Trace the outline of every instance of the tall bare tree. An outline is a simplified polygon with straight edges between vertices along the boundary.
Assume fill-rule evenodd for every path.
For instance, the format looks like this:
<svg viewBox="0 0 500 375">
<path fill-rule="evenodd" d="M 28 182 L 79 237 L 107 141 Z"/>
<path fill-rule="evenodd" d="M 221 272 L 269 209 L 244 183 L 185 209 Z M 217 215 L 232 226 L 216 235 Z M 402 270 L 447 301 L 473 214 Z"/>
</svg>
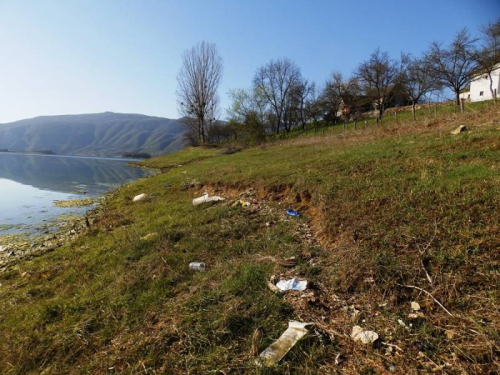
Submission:
<svg viewBox="0 0 500 375">
<path fill-rule="evenodd" d="M 378 118 L 381 120 L 387 105 L 391 98 L 391 92 L 397 82 L 399 75 L 398 63 L 394 60 L 390 58 L 387 52 L 381 52 L 378 47 L 372 54 L 368 60 L 360 64 L 355 72 L 355 75 L 364 87 L 365 94 L 375 102 L 378 110 Z"/>
<path fill-rule="evenodd" d="M 182 57 L 182 65 L 177 78 L 178 84 L 177 94 L 179 102 L 179 111 L 185 118 L 185 122 L 192 137 L 202 143 L 205 143 L 208 127 L 211 123 L 215 123 L 215 119 L 218 107 L 218 97 L 217 92 L 221 79 L 223 66 L 222 59 L 218 53 L 216 45 L 203 41 L 190 49 L 186 50 Z"/>
<path fill-rule="evenodd" d="M 429 71 L 436 81 L 440 83 L 454 92 L 456 104 L 460 106 L 460 92 L 469 85 L 471 75 L 477 68 L 477 55 L 475 46 L 476 40 L 470 36 L 466 28 L 464 28 L 457 33 L 452 43 L 445 49 L 441 43 L 435 42 L 431 43 L 430 51 L 426 53 L 425 58 L 430 69 Z"/>
<path fill-rule="evenodd" d="M 482 36 L 482 47 L 477 56 L 478 69 L 481 74 L 485 74 L 488 76 L 490 83 L 490 91 L 495 105 L 496 103 L 496 94 L 493 88 L 493 72 L 497 69 L 500 62 L 500 18 L 494 23 L 489 23 L 481 27 L 480 29 Z"/>
<path fill-rule="evenodd" d="M 401 80 L 402 88 L 411 100 L 412 104 L 412 119 L 416 121 L 416 105 L 426 94 L 439 88 L 439 83 L 432 77 L 427 63 L 423 60 L 417 59 L 410 55 L 403 54 L 401 58 Z"/>
<path fill-rule="evenodd" d="M 305 107 L 305 113 L 308 120 L 313 122 L 315 126 L 317 122 L 321 116 L 321 107 L 319 95 L 319 90 L 316 88 L 316 84 L 313 82 L 311 86 L 310 94 L 306 102 Z"/>
<path fill-rule="evenodd" d="M 295 100 L 298 114 L 298 118 L 303 130 L 311 118 L 311 110 L 313 107 L 312 101 L 314 101 L 316 96 L 315 94 L 316 90 L 315 82 L 310 83 L 306 80 L 302 80 L 304 81 L 297 85 L 295 90 L 292 91 L 295 96 Z"/>
<path fill-rule="evenodd" d="M 290 102 L 293 98 L 291 91 L 301 83 L 301 75 L 300 70 L 296 64 L 291 60 L 286 58 L 276 60 L 272 60 L 267 64 L 259 68 L 255 74 L 253 82 L 255 89 L 262 93 L 273 113 L 275 120 L 275 129 L 278 134 L 281 129 L 281 125 L 285 125 L 285 130 L 290 131 L 289 121 L 285 122 L 285 116 L 290 107 Z"/>
</svg>

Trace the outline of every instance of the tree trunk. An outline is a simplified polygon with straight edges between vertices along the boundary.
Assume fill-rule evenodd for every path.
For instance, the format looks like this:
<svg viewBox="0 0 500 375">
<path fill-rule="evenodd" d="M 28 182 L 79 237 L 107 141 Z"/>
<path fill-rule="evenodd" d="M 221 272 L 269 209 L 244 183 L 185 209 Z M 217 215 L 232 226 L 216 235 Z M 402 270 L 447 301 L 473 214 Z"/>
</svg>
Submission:
<svg viewBox="0 0 500 375">
<path fill-rule="evenodd" d="M 412 120 L 415 121 L 416 121 L 416 105 L 415 101 L 412 101 Z"/>
<path fill-rule="evenodd" d="M 204 122 L 204 118 L 200 118 L 199 121 L 200 121 L 199 128 L 199 132 L 200 140 L 201 144 L 204 144 L 205 142 Z"/>
<path fill-rule="evenodd" d="M 457 106 L 460 106 L 460 93 L 458 89 L 456 92 L 455 90 L 455 101 Z"/>
<path fill-rule="evenodd" d="M 496 94 L 493 89 L 493 80 L 491 74 L 491 73 L 488 74 L 490 81 L 490 91 L 492 95 L 493 100 L 493 104 L 496 105 Z"/>
</svg>

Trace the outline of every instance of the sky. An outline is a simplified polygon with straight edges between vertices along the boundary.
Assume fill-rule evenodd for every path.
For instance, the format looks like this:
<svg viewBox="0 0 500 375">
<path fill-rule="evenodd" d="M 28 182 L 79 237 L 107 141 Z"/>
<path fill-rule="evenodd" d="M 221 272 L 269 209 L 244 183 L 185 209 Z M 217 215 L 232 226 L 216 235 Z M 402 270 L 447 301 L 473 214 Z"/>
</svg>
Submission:
<svg viewBox="0 0 500 375">
<path fill-rule="evenodd" d="M 255 69 L 273 59 L 287 56 L 298 64 L 304 77 L 321 85 L 334 70 L 348 75 L 378 47 L 396 57 L 403 51 L 419 56 L 433 40 L 449 43 L 459 29 L 466 27 L 476 36 L 479 26 L 500 18 L 500 0 L 421 0 L 416 2 L 405 0 L 252 0 L 57 0 L 0 0 L 0 123 L 46 115 L 93 113 L 109 111 L 177 118 L 176 79 L 180 68 L 182 52 L 203 40 L 216 44 L 224 62 L 223 79 L 219 90 L 222 118 L 229 103 L 227 94 L 232 88 L 250 88 Z"/>
</svg>

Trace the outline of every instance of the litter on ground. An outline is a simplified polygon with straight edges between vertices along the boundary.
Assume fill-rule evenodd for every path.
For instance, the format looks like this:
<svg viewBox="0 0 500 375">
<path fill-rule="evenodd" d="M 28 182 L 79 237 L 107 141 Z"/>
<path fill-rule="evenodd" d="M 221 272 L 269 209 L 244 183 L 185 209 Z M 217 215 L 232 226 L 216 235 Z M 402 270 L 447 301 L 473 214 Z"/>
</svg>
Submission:
<svg viewBox="0 0 500 375">
<path fill-rule="evenodd" d="M 277 282 L 276 286 L 279 290 L 284 291 L 295 290 L 299 291 L 303 291 L 307 289 L 307 282 L 306 280 L 300 281 L 296 278 L 291 278 L 293 279 L 285 280 L 281 280 Z"/>
<path fill-rule="evenodd" d="M 148 198 L 148 195 L 144 193 L 138 195 L 133 198 L 133 202 L 135 202 L 145 200 Z"/>
<path fill-rule="evenodd" d="M 467 127 L 464 125 L 460 125 L 460 126 L 452 131 L 451 132 L 452 135 L 457 135 L 467 130 Z"/>
<path fill-rule="evenodd" d="M 308 326 L 312 326 L 312 323 L 304 323 L 296 321 L 290 321 L 287 329 L 280 337 L 280 338 L 273 343 L 261 353 L 255 363 L 261 366 L 272 366 L 277 364 L 289 351 L 297 342 L 309 332 Z"/>
<path fill-rule="evenodd" d="M 294 210 L 290 209 L 289 208 L 286 212 L 287 215 L 294 217 L 296 217 L 300 216 L 300 213 Z"/>
<path fill-rule="evenodd" d="M 225 199 L 219 196 L 212 196 L 210 197 L 208 193 L 206 193 L 200 197 L 193 199 L 192 203 L 194 207 L 202 204 L 204 203 L 213 202 L 224 201 Z"/>
<path fill-rule="evenodd" d="M 192 262 L 189 264 L 189 268 L 192 270 L 199 271 L 205 271 L 206 268 L 205 263 L 201 262 Z"/>
<path fill-rule="evenodd" d="M 250 202 L 243 199 L 238 199 L 240 200 L 235 201 L 232 206 L 235 207 L 239 206 L 244 207 L 250 206 L 251 204 Z"/>
</svg>

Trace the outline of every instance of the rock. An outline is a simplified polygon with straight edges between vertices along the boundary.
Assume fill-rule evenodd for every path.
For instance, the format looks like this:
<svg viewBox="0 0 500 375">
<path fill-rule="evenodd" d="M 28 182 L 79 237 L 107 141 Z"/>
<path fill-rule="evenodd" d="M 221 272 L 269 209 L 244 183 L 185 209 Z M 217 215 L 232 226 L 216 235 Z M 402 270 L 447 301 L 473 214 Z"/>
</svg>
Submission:
<svg viewBox="0 0 500 375">
<path fill-rule="evenodd" d="M 423 313 L 421 312 L 417 312 L 413 313 L 410 313 L 408 316 L 409 319 L 413 320 L 421 318 L 424 318 L 425 317 Z"/>
<path fill-rule="evenodd" d="M 451 132 L 452 135 L 457 135 L 461 133 L 462 132 L 467 131 L 467 127 L 464 125 L 460 125 L 460 126 L 452 131 Z"/>
<path fill-rule="evenodd" d="M 413 311 L 417 311 L 420 310 L 420 306 L 419 303 L 418 303 L 414 301 L 412 301 L 411 304 L 411 308 Z"/>
<path fill-rule="evenodd" d="M 355 341 L 360 341 L 364 344 L 372 344 L 379 339 L 379 335 L 377 333 L 373 331 L 365 330 L 361 327 L 359 326 L 354 326 L 351 333 L 351 338 Z"/>
</svg>

